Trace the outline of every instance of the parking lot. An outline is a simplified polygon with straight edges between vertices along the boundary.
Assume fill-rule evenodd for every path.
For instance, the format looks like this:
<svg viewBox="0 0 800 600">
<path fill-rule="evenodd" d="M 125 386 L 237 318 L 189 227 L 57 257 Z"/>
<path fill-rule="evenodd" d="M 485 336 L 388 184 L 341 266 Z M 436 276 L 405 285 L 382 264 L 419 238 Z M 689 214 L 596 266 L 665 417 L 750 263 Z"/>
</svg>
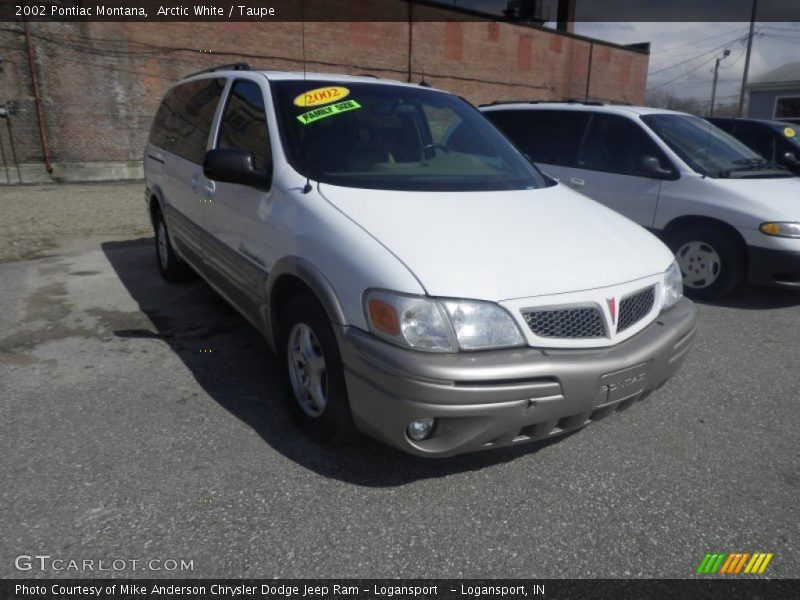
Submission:
<svg viewBox="0 0 800 600">
<path fill-rule="evenodd" d="M 77 234 L 83 242 L 58 245 L 58 226 L 45 252 L 19 251 L 0 264 L 0 469 L 3 534 L 0 538 L 0 576 L 92 576 L 98 573 L 16 570 L 15 556 L 43 553 L 66 560 L 165 559 L 192 561 L 193 571 L 119 572 L 125 576 L 256 577 L 691 577 L 706 552 L 774 552 L 765 576 L 800 578 L 800 447 L 798 443 L 800 293 L 747 287 L 720 304 L 700 306 L 700 333 L 683 370 L 663 388 L 629 409 L 558 441 L 433 461 L 414 458 L 368 440 L 339 450 L 324 449 L 299 436 L 283 410 L 274 361 L 263 338 L 202 282 L 168 285 L 158 276 L 151 240 L 141 227 L 120 228 L 111 214 L 108 227 Z M 129 194 L 145 214 L 140 192 L 126 186 Z M 17 225 L 6 219 L 7 235 Z"/>
</svg>

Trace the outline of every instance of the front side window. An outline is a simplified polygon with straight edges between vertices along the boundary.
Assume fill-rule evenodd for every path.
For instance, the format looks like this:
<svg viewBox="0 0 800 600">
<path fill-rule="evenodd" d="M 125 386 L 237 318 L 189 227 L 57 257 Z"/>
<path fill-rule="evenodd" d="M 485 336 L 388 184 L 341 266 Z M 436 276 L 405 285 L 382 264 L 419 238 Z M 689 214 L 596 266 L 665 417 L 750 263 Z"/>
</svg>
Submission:
<svg viewBox="0 0 800 600">
<path fill-rule="evenodd" d="M 739 177 L 758 178 L 791 176 L 787 171 L 774 165 L 728 134 L 703 119 L 694 116 L 678 114 L 650 114 L 642 117 L 642 121 L 657 135 L 688 165 L 697 172 L 707 176 L 717 178 Z"/>
<path fill-rule="evenodd" d="M 254 156 L 256 169 L 265 170 L 271 167 L 272 161 L 264 100 L 260 87 L 255 82 L 239 80 L 234 82 L 222 116 L 218 135 L 217 148 L 222 149 L 241 149 L 251 151 Z"/>
<path fill-rule="evenodd" d="M 667 170 L 671 169 L 669 162 L 657 145 L 638 125 L 629 119 L 616 115 L 594 113 L 579 155 L 578 164 L 579 168 L 632 176 L 648 176 L 647 172 L 642 169 L 642 158 L 647 157 L 657 157 L 662 169 Z"/>
<path fill-rule="evenodd" d="M 271 87 L 283 145 L 290 163 L 296 171 L 317 181 L 341 186 L 374 189 L 428 191 L 463 191 L 529 189 L 546 186 L 544 178 L 477 110 L 455 96 L 423 88 L 355 82 L 339 82 L 294 80 L 272 82 Z"/>
</svg>

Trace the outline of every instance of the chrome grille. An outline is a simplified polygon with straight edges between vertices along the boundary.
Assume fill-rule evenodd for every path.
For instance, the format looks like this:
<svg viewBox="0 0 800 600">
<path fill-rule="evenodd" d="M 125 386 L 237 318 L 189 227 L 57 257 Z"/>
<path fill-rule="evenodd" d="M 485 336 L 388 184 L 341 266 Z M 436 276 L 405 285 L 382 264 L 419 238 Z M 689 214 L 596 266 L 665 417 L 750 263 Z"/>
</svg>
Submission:
<svg viewBox="0 0 800 600">
<path fill-rule="evenodd" d="M 625 298 L 620 302 L 617 332 L 620 332 L 635 324 L 643 318 L 652 310 L 655 299 L 655 286 L 651 286 L 643 290 Z"/>
<path fill-rule="evenodd" d="M 551 338 L 596 338 L 605 337 L 605 330 L 601 313 L 596 307 L 577 307 L 566 309 L 522 310 L 522 315 L 533 333 L 537 336 Z"/>
</svg>

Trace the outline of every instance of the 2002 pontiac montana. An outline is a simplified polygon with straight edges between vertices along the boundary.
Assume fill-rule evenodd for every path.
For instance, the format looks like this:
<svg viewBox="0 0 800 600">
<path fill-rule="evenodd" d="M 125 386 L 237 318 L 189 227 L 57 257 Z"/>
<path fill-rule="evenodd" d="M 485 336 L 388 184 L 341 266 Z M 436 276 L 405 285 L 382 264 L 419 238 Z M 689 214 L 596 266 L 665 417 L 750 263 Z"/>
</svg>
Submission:
<svg viewBox="0 0 800 600">
<path fill-rule="evenodd" d="M 682 297 L 681 274 L 670 251 L 650 233 L 616 213 L 545 177 L 472 106 L 452 94 L 414 85 L 362 77 L 252 71 L 243 65 L 192 75 L 169 89 L 157 113 L 145 152 L 146 198 L 155 231 L 158 268 L 169 282 L 196 271 L 261 331 L 280 359 L 288 403 L 302 430 L 319 442 L 338 442 L 356 429 L 419 456 L 443 456 L 535 440 L 576 429 L 642 397 L 665 382 L 682 364 L 695 334 L 695 305 Z"/>
</svg>

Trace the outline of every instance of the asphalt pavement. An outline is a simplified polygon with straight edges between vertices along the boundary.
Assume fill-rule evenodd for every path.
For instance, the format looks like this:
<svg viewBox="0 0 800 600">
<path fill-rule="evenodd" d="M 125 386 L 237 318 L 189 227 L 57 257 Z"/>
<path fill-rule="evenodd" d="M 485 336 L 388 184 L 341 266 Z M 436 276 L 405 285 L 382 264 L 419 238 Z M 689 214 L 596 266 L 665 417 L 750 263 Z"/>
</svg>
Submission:
<svg viewBox="0 0 800 600">
<path fill-rule="evenodd" d="M 103 243 L 99 249 L 0 264 L 0 577 L 551 577 L 692 577 L 705 552 L 774 552 L 764 576 L 800 578 L 800 417 L 800 293 L 746 288 L 721 304 L 700 306 L 701 331 L 682 371 L 663 388 L 628 409 L 558 441 L 433 460 L 415 458 L 367 439 L 338 451 L 319 447 L 298 434 L 285 412 L 276 380 L 276 365 L 262 337 L 201 281 L 171 286 L 158 277 L 150 239 Z M 98 566 L 124 560 L 123 569 L 97 573 Z M 69 561 L 92 561 L 93 570 L 72 570 Z"/>
</svg>

